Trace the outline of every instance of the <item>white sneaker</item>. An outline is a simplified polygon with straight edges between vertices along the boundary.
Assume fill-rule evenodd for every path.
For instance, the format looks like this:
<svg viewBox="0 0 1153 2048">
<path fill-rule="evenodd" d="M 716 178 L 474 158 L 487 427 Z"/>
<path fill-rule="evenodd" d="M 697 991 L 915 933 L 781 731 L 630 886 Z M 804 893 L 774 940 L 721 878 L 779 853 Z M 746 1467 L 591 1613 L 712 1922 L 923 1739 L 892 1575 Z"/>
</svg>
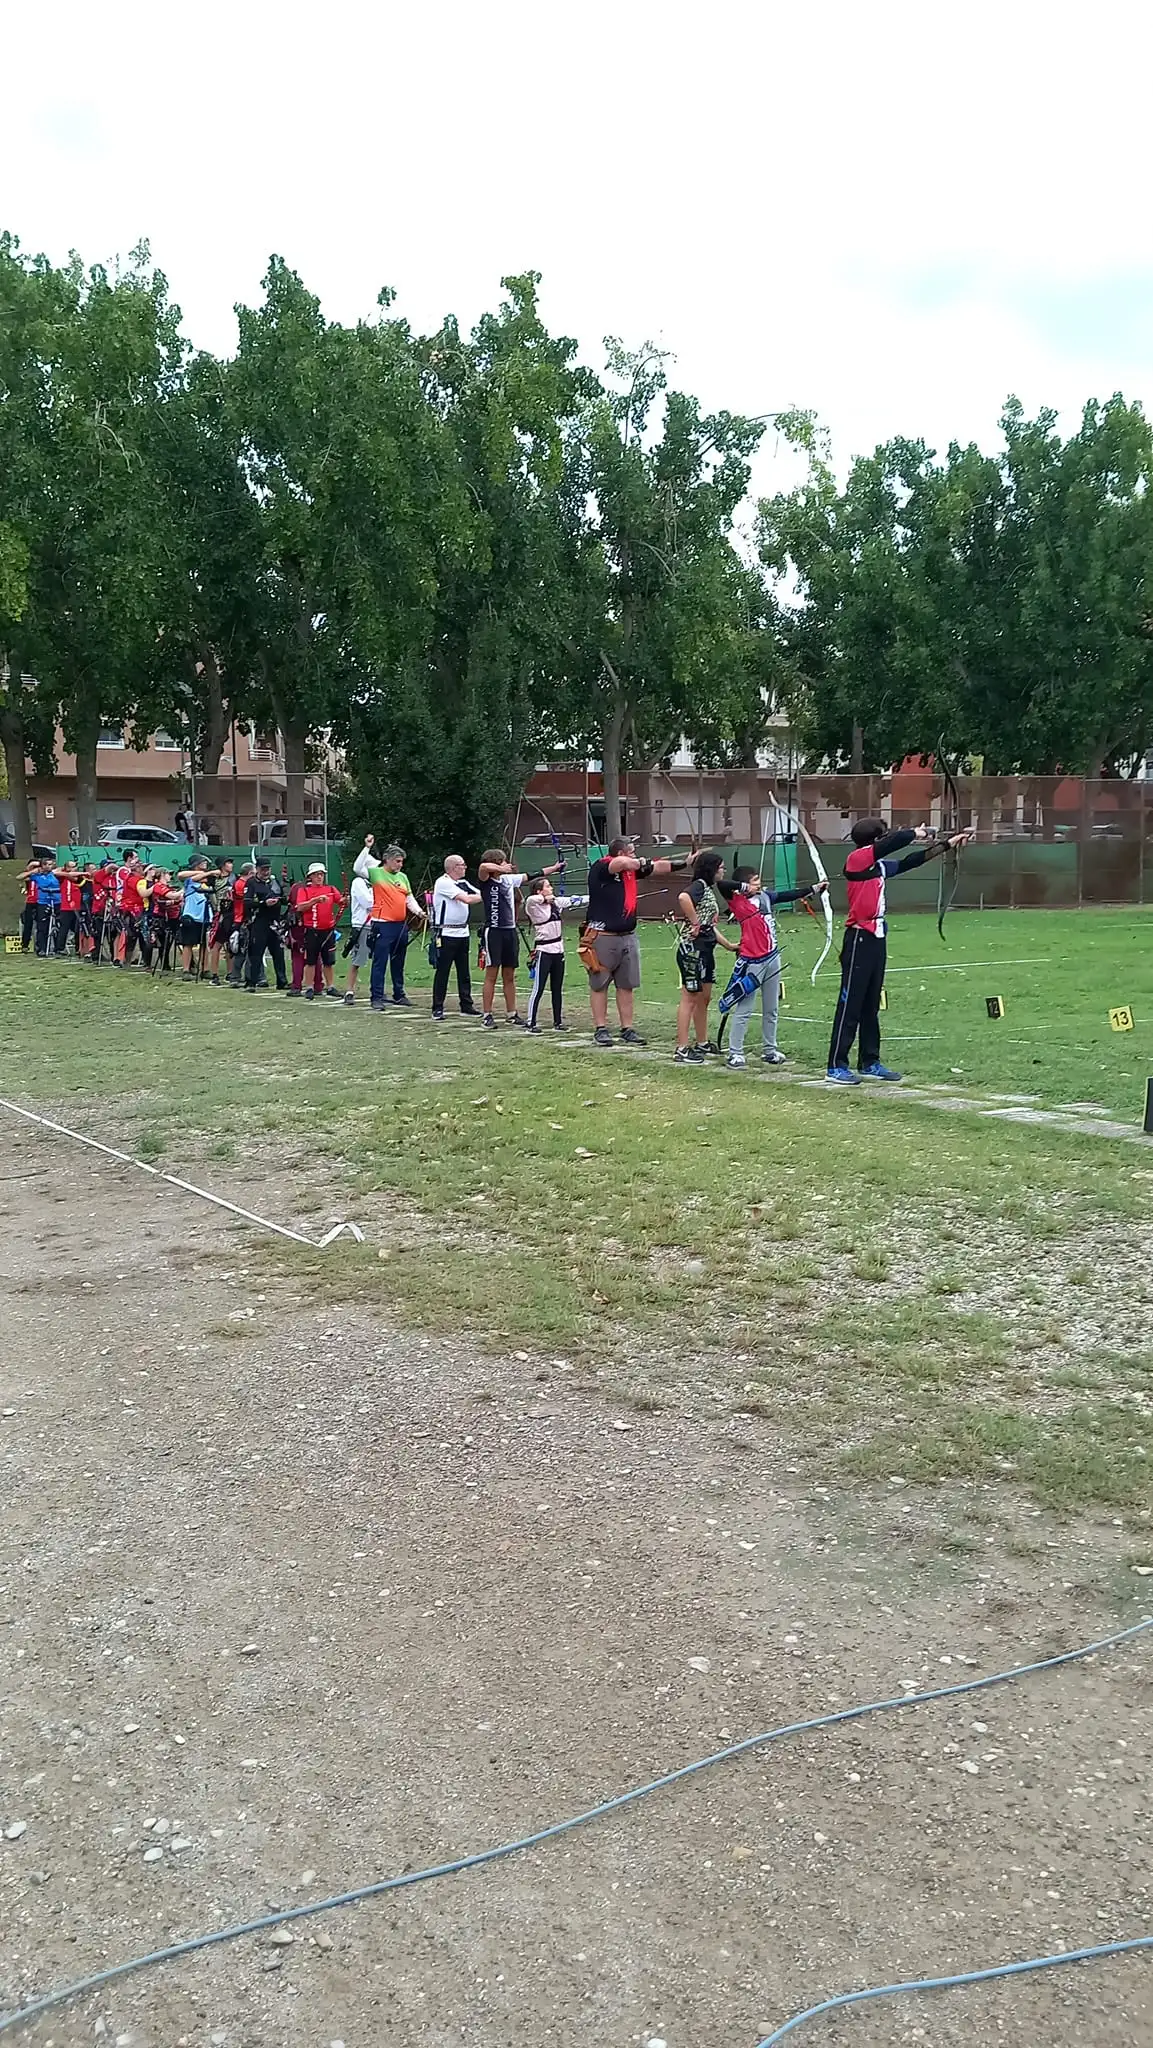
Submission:
<svg viewBox="0 0 1153 2048">
<path fill-rule="evenodd" d="M 787 1056 L 775 1048 L 772 1052 L 765 1052 L 762 1056 L 764 1063 L 775 1066 L 789 1063 Z"/>
<path fill-rule="evenodd" d="M 730 1051 L 725 1060 L 726 1067 L 734 1069 L 744 1069 L 747 1065 L 747 1059 L 743 1053 Z"/>
</svg>

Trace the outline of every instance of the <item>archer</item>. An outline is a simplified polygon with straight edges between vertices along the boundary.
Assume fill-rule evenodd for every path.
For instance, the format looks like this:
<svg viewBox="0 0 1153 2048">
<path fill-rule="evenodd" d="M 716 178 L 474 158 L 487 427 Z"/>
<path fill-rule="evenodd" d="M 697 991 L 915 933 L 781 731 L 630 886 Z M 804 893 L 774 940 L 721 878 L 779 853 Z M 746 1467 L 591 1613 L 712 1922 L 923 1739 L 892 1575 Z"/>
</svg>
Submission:
<svg viewBox="0 0 1153 2048">
<path fill-rule="evenodd" d="M 831 1039 L 826 1080 L 834 1084 L 856 1086 L 862 1078 L 899 1082 L 903 1076 L 881 1064 L 879 1012 L 887 959 L 886 881 L 966 843 L 974 834 L 968 829 L 938 840 L 928 825 L 893 831 L 879 817 L 858 820 L 851 830 L 853 848 L 844 865 L 848 903 L 841 959 L 841 985 Z M 859 1033 L 859 1072 L 854 1073 L 848 1063 Z M 917 849 L 899 861 L 889 857 L 916 840 Z"/>
</svg>

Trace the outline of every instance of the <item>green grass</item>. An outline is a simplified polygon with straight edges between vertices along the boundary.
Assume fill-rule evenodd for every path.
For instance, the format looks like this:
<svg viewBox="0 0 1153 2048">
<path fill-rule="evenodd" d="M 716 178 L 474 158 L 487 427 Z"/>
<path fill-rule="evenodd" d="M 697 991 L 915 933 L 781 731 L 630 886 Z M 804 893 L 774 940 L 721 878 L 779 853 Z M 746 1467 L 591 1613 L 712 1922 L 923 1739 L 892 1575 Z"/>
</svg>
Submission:
<svg viewBox="0 0 1153 2048">
<path fill-rule="evenodd" d="M 833 1095 L 764 1077 L 583 1049 L 357 1011 L 264 1001 L 132 975 L 7 959 L 0 966 L 0 1094 L 60 1106 L 77 1126 L 245 1200 L 262 1174 L 277 1188 L 261 1205 L 283 1221 L 340 1206 L 369 1222 L 370 1243 L 315 1254 L 262 1239 L 260 1255 L 305 1283 L 484 1345 L 529 1350 L 540 1372 L 560 1374 L 553 1353 L 638 1411 L 668 1407 L 763 1418 L 785 1449 L 866 1476 L 1009 1478 L 1052 1506 L 1153 1504 L 1138 1396 L 1150 1383 L 1145 1263 L 1130 1256 L 1149 1231 L 1153 1172 L 1136 1149 L 1038 1127 L 939 1112 L 890 1094 Z M 891 974 L 886 1049 L 918 1081 L 969 1085 L 1138 1113 L 1153 1004 L 1132 964 L 1142 962 L 1141 912 L 954 914 L 943 949 L 928 918 L 899 924 Z M 780 1036 L 801 1069 L 822 1067 L 835 976 L 807 983 L 818 935 L 801 919 L 786 920 L 788 1002 Z M 655 1050 L 672 1048 L 673 964 L 664 931 L 645 933 L 646 983 L 640 1018 Z M 1132 1346 L 1112 1325 L 1118 1302 L 1145 1315 L 1145 1336 Z M 1106 1009 L 1131 1002 L 1138 1029 L 1111 1034 Z M 571 963 L 570 1011 L 583 1024 L 583 978 Z M 984 993 L 1006 997 L 1005 1023 L 986 1020 Z M 418 1004 L 428 971 L 420 958 L 411 977 Z"/>
</svg>

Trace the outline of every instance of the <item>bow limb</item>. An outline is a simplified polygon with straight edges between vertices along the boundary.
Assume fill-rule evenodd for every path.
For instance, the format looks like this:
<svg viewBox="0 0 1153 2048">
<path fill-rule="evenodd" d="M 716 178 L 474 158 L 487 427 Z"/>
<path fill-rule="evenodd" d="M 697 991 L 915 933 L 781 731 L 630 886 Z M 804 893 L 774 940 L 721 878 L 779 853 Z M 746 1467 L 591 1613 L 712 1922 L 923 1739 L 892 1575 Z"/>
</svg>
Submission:
<svg viewBox="0 0 1153 2048">
<path fill-rule="evenodd" d="M 820 969 L 832 948 L 834 937 L 834 920 L 827 874 L 818 846 L 799 817 L 798 821 L 819 881 L 825 885 L 821 893 L 821 900 L 825 926 L 825 944 L 811 972 L 810 981 L 814 985 Z"/>
<path fill-rule="evenodd" d="M 548 830 L 550 840 L 557 853 L 562 882 L 566 871 L 566 856 L 554 824 L 542 806 L 534 800 L 524 797 L 521 802 L 526 802 L 542 818 Z"/>
<path fill-rule="evenodd" d="M 825 928 L 825 944 L 811 972 L 810 981 L 814 985 L 820 969 L 832 948 L 834 935 L 834 920 L 828 885 L 828 875 L 818 846 L 806 826 L 799 812 L 782 805 L 774 798 L 774 807 L 779 817 L 784 816 L 805 844 L 818 882 L 825 884 L 821 897 Z"/>
<path fill-rule="evenodd" d="M 960 858 L 958 849 L 950 847 L 943 853 L 939 870 L 937 930 L 941 941 L 945 944 L 944 921 L 956 896 L 959 884 Z M 942 773 L 948 805 L 950 824 L 943 826 L 947 833 L 956 832 L 960 826 L 960 793 L 944 745 L 943 737 L 938 743 L 937 760 Z M 945 891 L 947 863 L 951 885 L 947 898 Z"/>
</svg>

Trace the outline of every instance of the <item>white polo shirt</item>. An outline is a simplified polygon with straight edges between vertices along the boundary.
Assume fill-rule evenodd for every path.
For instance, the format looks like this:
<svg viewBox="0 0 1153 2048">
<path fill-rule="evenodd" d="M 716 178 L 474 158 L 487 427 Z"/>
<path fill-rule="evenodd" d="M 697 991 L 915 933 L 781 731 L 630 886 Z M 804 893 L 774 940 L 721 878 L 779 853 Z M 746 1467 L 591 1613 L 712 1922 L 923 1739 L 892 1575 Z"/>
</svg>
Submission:
<svg viewBox="0 0 1153 2048">
<path fill-rule="evenodd" d="M 437 880 L 433 889 L 432 926 L 434 931 L 441 930 L 449 934 L 459 934 L 468 928 L 470 904 L 464 899 L 465 883 L 458 883 L 446 874 L 442 874 Z"/>
</svg>

